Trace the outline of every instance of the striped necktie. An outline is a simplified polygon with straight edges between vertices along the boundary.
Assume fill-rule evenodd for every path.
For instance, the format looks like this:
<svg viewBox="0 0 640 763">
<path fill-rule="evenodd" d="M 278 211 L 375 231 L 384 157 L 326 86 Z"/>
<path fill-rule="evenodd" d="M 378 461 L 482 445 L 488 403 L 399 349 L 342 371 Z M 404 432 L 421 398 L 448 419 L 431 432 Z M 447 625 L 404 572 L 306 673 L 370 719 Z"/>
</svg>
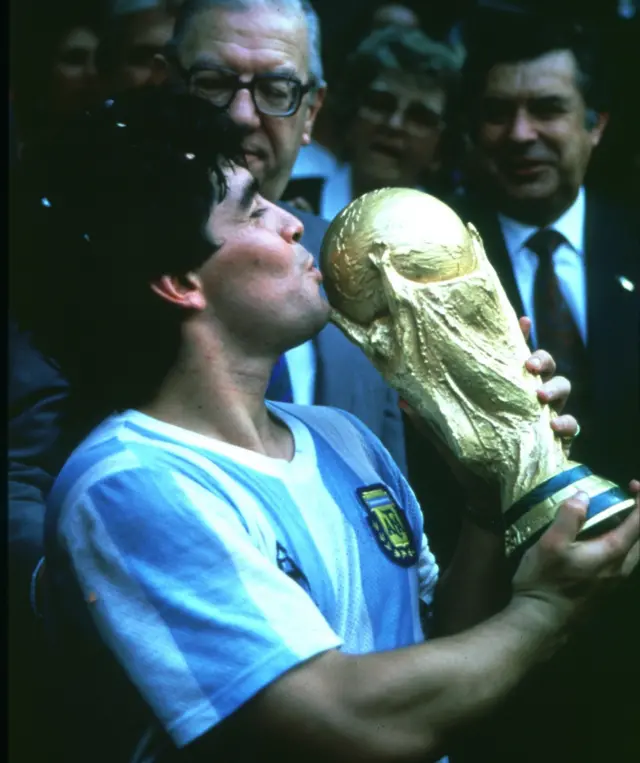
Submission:
<svg viewBox="0 0 640 763">
<path fill-rule="evenodd" d="M 290 375 L 285 355 L 281 355 L 278 359 L 273 369 L 271 377 L 265 395 L 267 399 L 279 402 L 293 402 L 293 392 Z"/>
</svg>

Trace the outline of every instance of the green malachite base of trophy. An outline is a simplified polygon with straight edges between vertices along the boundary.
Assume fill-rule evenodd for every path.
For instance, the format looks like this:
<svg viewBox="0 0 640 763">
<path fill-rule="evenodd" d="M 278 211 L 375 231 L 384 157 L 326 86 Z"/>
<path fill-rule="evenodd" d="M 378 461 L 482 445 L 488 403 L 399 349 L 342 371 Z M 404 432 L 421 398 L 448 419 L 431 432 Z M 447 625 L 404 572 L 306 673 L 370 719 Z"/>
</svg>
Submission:
<svg viewBox="0 0 640 763">
<path fill-rule="evenodd" d="M 536 541 L 553 520 L 560 504 L 579 490 L 587 494 L 590 499 L 585 522 L 577 538 L 585 540 L 604 533 L 617 525 L 629 514 L 635 503 L 634 499 L 616 484 L 592 473 L 588 467 L 577 463 L 571 468 L 560 473 L 536 487 L 507 510 L 503 515 L 505 530 L 505 540 L 506 552 L 508 556 L 515 554 L 519 556 Z"/>
</svg>

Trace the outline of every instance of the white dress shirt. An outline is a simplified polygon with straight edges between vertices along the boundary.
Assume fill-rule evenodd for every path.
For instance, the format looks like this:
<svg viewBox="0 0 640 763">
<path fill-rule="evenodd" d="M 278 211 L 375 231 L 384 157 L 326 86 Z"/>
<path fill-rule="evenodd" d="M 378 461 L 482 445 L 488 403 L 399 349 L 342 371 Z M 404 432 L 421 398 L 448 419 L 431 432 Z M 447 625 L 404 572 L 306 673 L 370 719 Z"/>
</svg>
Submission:
<svg viewBox="0 0 640 763">
<path fill-rule="evenodd" d="M 285 357 L 290 377 L 294 402 L 298 404 L 309 405 L 314 403 L 317 362 L 314 343 L 310 340 L 301 345 L 286 352 Z M 325 178 L 333 174 L 337 165 L 337 161 L 331 152 L 316 142 L 310 144 L 301 148 L 291 173 L 291 179 L 314 177 Z"/>
<path fill-rule="evenodd" d="M 339 165 L 333 154 L 318 143 L 313 142 L 309 145 L 301 148 L 291 174 L 292 179 L 312 177 L 325 178 L 320 203 L 320 217 L 330 220 L 351 200 L 351 189 L 350 170 L 348 165 Z M 312 340 L 286 352 L 285 357 L 290 376 L 294 402 L 298 404 L 314 404 L 314 400 L 317 360 L 314 346 Z M 328 200 L 335 196 L 333 203 Z M 337 182 L 332 180 L 337 175 Z"/>
<path fill-rule="evenodd" d="M 581 187 L 574 203 L 564 214 L 548 227 L 563 235 L 565 240 L 554 253 L 552 259 L 559 286 L 571 312 L 582 340 L 586 344 L 587 334 L 586 274 L 584 252 L 585 202 L 585 190 Z M 538 256 L 526 246 L 526 242 L 538 229 L 499 214 L 498 217 L 520 295 L 526 315 L 532 319 L 531 338 L 534 347 L 537 347 L 534 307 L 534 285 L 538 264 Z"/>
<path fill-rule="evenodd" d="M 291 172 L 291 179 L 296 179 L 314 177 L 324 178 L 332 175 L 338 164 L 337 160 L 333 153 L 313 140 L 310 144 L 301 147 Z"/>
<path fill-rule="evenodd" d="M 344 163 L 336 165 L 334 172 L 326 177 L 321 194 L 319 216 L 324 219 L 330 221 L 355 198 L 352 181 L 352 169 L 350 163 Z M 423 187 L 415 186 L 419 190 L 425 190 Z"/>
<path fill-rule="evenodd" d="M 347 163 L 340 163 L 332 153 L 319 144 L 313 142 L 301 148 L 291 173 L 291 179 L 314 178 L 323 178 L 323 183 L 319 203 L 319 216 L 324 219 L 330 221 L 353 199 L 351 175 L 351 166 Z"/>
<path fill-rule="evenodd" d="M 350 203 L 353 199 L 351 168 L 350 164 L 345 163 L 336 166 L 332 174 L 328 175 L 321 192 L 320 203 L 319 216 L 328 221 L 332 221 L 339 212 Z"/>
<path fill-rule="evenodd" d="M 316 352 L 312 339 L 286 352 L 285 358 L 291 381 L 293 400 L 296 404 L 305 405 L 311 405 L 315 403 L 315 384 L 317 365 Z"/>
<path fill-rule="evenodd" d="M 323 219 L 330 221 L 346 206 L 353 200 L 351 166 L 347 163 L 339 164 L 331 152 L 313 141 L 310 145 L 302 147 L 299 153 L 291 175 L 292 179 L 311 177 L 321 177 L 325 178 L 321 193 L 319 215 Z M 285 355 L 291 380 L 294 402 L 298 404 L 314 404 L 315 382 L 317 367 L 317 360 L 313 343 L 309 341 L 289 351 Z"/>
</svg>

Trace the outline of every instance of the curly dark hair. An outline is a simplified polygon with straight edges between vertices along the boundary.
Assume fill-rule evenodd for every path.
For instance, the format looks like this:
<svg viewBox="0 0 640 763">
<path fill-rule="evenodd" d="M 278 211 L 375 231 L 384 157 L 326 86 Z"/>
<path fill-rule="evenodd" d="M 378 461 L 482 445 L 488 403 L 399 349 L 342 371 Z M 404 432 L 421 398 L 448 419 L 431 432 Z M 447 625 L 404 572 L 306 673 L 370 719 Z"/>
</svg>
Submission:
<svg viewBox="0 0 640 763">
<path fill-rule="evenodd" d="M 161 299 L 149 288 L 152 280 L 166 274 L 180 276 L 201 266 L 220 246 L 204 230 L 213 206 L 225 196 L 225 170 L 233 163 L 242 164 L 241 134 L 225 113 L 195 96 L 174 93 L 162 87 L 125 93 L 71 122 L 48 140 L 26 151 L 15 174 L 12 191 L 11 266 L 10 308 L 22 327 L 32 332 L 36 342 L 69 376 L 84 381 L 130 405 L 161 381 L 177 351 L 182 313 Z"/>
</svg>

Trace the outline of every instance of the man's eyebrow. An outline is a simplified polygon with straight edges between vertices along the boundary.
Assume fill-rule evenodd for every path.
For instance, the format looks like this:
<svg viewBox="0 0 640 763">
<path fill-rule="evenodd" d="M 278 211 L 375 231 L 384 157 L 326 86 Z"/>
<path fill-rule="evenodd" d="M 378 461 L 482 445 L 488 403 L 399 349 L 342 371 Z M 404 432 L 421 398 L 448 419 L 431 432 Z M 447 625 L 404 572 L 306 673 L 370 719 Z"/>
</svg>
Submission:
<svg viewBox="0 0 640 763">
<path fill-rule="evenodd" d="M 190 66 L 188 71 L 192 73 L 202 71 L 215 71 L 223 73 L 234 74 L 232 70 L 224 66 L 213 58 L 209 56 L 201 56 Z"/>
<path fill-rule="evenodd" d="M 249 209 L 255 197 L 259 192 L 259 183 L 257 179 L 253 178 L 249 181 L 248 181 L 243 189 L 239 202 L 240 210 L 246 211 Z"/>
<path fill-rule="evenodd" d="M 536 94 L 528 97 L 524 96 L 523 99 L 529 102 L 536 103 L 566 103 L 570 100 L 570 96 L 562 94 L 550 94 L 546 95 L 540 94 Z M 519 98 L 514 99 L 512 95 L 499 93 L 490 93 L 482 97 L 483 103 L 491 103 L 504 104 L 511 103 Z"/>
<path fill-rule="evenodd" d="M 291 64 L 282 64 L 267 72 L 263 72 L 265 73 L 284 76 L 299 76 L 296 67 Z"/>
<path fill-rule="evenodd" d="M 196 73 L 202 71 L 211 71 L 232 76 L 239 76 L 237 71 L 222 64 L 215 59 L 208 55 L 200 56 L 189 68 L 189 73 Z M 291 64 L 283 64 L 267 71 L 263 72 L 258 72 L 257 75 L 264 74 L 288 77 L 298 77 L 297 69 Z"/>
<path fill-rule="evenodd" d="M 530 101 L 533 103 L 540 106 L 546 106 L 550 107 L 555 106 L 562 106 L 566 104 L 570 101 L 569 97 L 562 95 L 542 95 L 531 98 Z"/>
</svg>

